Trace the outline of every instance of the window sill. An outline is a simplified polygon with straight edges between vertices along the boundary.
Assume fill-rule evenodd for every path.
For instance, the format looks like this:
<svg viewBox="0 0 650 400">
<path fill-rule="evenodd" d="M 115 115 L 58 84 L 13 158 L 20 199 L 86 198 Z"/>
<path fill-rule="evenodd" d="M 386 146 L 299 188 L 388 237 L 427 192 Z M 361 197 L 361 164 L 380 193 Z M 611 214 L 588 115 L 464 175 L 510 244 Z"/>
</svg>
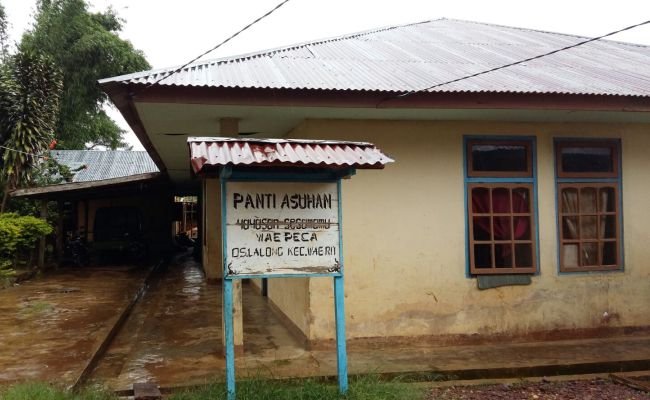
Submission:
<svg viewBox="0 0 650 400">
<path fill-rule="evenodd" d="M 515 275 L 480 275 L 476 276 L 477 280 L 477 285 L 479 290 L 483 290 L 500 287 L 507 286 L 513 286 L 530 285 L 532 282 L 532 277 L 530 274 L 526 275 L 519 274 Z"/>
</svg>

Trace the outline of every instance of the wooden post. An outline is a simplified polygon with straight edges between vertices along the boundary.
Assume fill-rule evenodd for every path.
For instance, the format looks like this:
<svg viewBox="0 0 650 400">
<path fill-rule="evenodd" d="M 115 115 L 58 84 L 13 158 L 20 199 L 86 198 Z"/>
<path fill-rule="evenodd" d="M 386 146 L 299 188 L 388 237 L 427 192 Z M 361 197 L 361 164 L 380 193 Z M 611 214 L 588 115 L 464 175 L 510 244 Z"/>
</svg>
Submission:
<svg viewBox="0 0 650 400">
<path fill-rule="evenodd" d="M 344 300 L 344 280 L 343 276 L 338 276 L 333 278 L 334 282 L 334 297 L 336 332 L 337 364 L 337 370 L 339 389 L 340 394 L 346 394 L 348 389 L 348 374 L 347 361 L 346 338 Z"/>
<path fill-rule="evenodd" d="M 338 211 L 339 233 L 339 245 L 340 267 L 341 275 L 333 278 L 334 287 L 334 291 L 336 334 L 337 360 L 337 371 L 340 394 L 346 394 L 348 390 L 348 377 L 347 354 L 345 318 L 345 313 L 344 304 L 345 300 L 344 289 L 344 276 L 343 278 L 344 265 L 342 228 L 343 219 L 341 201 L 341 179 L 337 180 L 337 188 L 339 203 Z"/>
<path fill-rule="evenodd" d="M 64 206 L 63 201 L 57 201 L 58 209 L 58 214 L 56 230 L 56 240 L 55 244 L 56 252 L 57 264 L 60 266 L 63 261 L 64 243 L 64 225 L 63 227 L 64 219 Z"/>
<path fill-rule="evenodd" d="M 88 227 L 89 221 L 89 200 L 85 200 L 84 203 L 84 227 L 85 225 L 84 234 L 84 243 L 88 244 L 89 234 L 89 225 Z"/>
<path fill-rule="evenodd" d="M 38 268 L 43 271 L 45 264 L 45 257 L 46 241 L 46 237 L 42 236 L 39 241 L 38 258 Z M 40 200 L 40 217 L 46 220 L 47 216 L 47 210 L 48 200 Z"/>
<path fill-rule="evenodd" d="M 237 137 L 239 134 L 239 120 L 240 119 L 236 118 L 225 117 L 220 119 L 220 135 L 223 137 Z"/>
<path fill-rule="evenodd" d="M 235 348 L 235 353 L 239 355 L 243 354 L 243 323 L 242 286 L 241 281 L 238 280 L 232 283 L 232 315 L 233 321 L 232 325 L 233 341 Z M 235 118 L 220 118 L 220 135 L 226 137 L 237 137 L 239 133 L 239 119 Z M 225 347 L 226 344 L 226 339 L 224 334 L 223 343 Z M 222 245 L 220 241 L 219 243 L 214 244 L 220 247 Z M 224 310 L 222 314 L 225 318 L 225 303 L 224 306 Z M 221 229 L 220 223 L 215 229 Z M 223 219 L 223 209 L 220 214 Z M 219 207 L 223 207 L 221 203 Z"/>
<path fill-rule="evenodd" d="M 223 279 L 223 314 L 223 336 L 225 349 L 226 369 L 226 378 L 227 396 L 228 400 L 235 400 L 235 352 L 233 324 L 234 321 L 233 316 L 233 280 L 229 279 Z"/>
</svg>

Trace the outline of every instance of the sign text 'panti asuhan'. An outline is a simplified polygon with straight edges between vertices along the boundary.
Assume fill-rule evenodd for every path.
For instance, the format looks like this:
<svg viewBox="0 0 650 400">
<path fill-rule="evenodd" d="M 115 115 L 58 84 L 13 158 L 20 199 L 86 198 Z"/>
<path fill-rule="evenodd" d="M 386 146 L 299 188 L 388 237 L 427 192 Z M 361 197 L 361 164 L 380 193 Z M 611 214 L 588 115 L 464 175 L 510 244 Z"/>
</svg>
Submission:
<svg viewBox="0 0 650 400">
<path fill-rule="evenodd" d="M 228 182 L 226 188 L 226 274 L 231 276 L 244 275 L 313 274 L 335 273 L 340 271 L 339 222 L 339 204 L 337 183 L 277 182 Z"/>
</svg>

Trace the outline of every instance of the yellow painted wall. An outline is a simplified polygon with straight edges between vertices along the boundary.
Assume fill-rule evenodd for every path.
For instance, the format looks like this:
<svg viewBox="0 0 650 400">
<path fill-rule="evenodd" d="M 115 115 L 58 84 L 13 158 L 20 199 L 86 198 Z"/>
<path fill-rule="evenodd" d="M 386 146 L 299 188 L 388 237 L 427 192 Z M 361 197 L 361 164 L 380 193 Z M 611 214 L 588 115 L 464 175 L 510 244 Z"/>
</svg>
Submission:
<svg viewBox="0 0 650 400">
<path fill-rule="evenodd" d="M 309 306 L 309 279 L 305 278 L 273 278 L 268 280 L 268 297 L 293 323 L 296 327 L 302 331 L 305 337 L 309 338 L 309 329 L 311 321 Z"/>
<path fill-rule="evenodd" d="M 308 120 L 289 134 L 291 138 L 371 141 L 397 161 L 382 171 L 361 170 L 342 186 L 347 333 L 350 338 L 366 337 L 461 334 L 522 334 L 559 329 L 592 328 L 603 326 L 649 326 L 650 318 L 647 307 L 650 302 L 650 249 L 646 242 L 650 234 L 650 187 L 647 176 L 650 166 L 650 126 L 624 124 L 388 121 Z M 465 221 L 462 146 L 463 135 L 531 135 L 537 137 L 540 271 L 530 286 L 513 286 L 479 291 L 475 280 L 466 276 Z M 558 275 L 557 270 L 557 246 L 553 152 L 553 137 L 583 137 L 622 138 L 624 235 L 625 272 Z M 311 340 L 330 339 L 334 336 L 332 285 L 330 279 L 314 278 L 308 282 L 310 302 L 305 332 Z M 607 321 L 602 318 L 604 312 L 618 316 Z"/>
</svg>

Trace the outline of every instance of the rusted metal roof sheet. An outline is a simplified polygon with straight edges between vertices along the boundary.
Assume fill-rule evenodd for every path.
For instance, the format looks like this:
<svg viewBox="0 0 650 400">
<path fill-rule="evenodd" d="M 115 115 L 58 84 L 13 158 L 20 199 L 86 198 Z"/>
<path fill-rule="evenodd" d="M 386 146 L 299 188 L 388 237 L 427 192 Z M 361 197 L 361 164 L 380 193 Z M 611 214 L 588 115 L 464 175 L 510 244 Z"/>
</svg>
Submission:
<svg viewBox="0 0 650 400">
<path fill-rule="evenodd" d="M 153 161 L 146 151 L 105 151 L 83 150 L 53 150 L 50 154 L 57 162 L 66 166 L 74 172 L 72 182 L 86 182 L 125 177 L 129 176 L 159 172 Z"/>
<path fill-rule="evenodd" d="M 206 166 L 215 167 L 233 165 L 262 166 L 266 165 L 289 166 L 311 166 L 325 168 L 340 168 L 351 167 L 360 169 L 383 168 L 385 164 L 395 161 L 383 153 L 371 143 L 361 142 L 286 139 L 251 139 L 211 137 L 189 137 L 188 142 L 190 150 L 190 162 L 194 173 L 200 173 Z"/>
<path fill-rule="evenodd" d="M 419 90 L 450 80 L 541 54 L 583 41 L 584 37 L 458 20 L 441 19 L 408 25 L 391 27 L 238 56 L 197 63 L 186 68 L 159 83 L 166 86 L 197 86 L 235 88 L 309 89 L 399 92 Z M 432 90 L 438 92 L 493 92 L 615 95 L 646 97 L 650 95 L 650 47 L 611 41 L 601 40 L 522 64 L 443 86 Z M 101 84 L 116 82 L 135 84 L 151 84 L 176 68 L 166 68 L 101 80 Z"/>
</svg>

